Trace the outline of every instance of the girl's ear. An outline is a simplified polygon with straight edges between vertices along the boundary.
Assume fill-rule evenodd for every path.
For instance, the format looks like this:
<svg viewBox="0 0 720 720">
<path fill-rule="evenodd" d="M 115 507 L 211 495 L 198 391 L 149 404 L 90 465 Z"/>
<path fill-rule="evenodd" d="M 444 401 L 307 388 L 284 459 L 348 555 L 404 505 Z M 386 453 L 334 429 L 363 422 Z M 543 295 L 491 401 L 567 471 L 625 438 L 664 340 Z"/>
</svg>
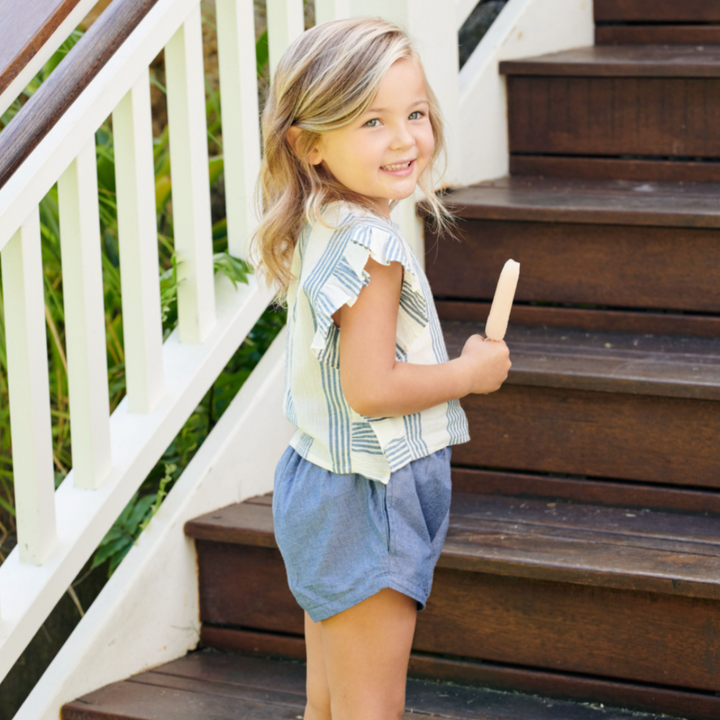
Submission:
<svg viewBox="0 0 720 720">
<path fill-rule="evenodd" d="M 300 157 L 297 150 L 297 145 L 301 130 L 298 126 L 293 125 L 289 127 L 287 134 L 287 140 L 291 147 L 294 154 L 298 157 Z M 322 158 L 317 146 L 314 146 L 309 152 L 306 159 L 311 164 L 318 164 L 321 162 Z"/>
</svg>

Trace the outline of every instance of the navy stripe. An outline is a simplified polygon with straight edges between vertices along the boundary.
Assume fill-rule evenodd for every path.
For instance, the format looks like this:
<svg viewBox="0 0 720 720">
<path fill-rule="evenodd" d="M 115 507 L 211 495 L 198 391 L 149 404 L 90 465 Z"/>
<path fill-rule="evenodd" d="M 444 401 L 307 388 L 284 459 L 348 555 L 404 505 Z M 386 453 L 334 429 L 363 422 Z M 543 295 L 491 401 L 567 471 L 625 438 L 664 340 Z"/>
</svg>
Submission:
<svg viewBox="0 0 720 720">
<path fill-rule="evenodd" d="M 412 450 L 414 458 L 419 458 L 429 454 L 427 446 L 422 437 L 421 428 L 421 420 L 420 413 L 413 413 L 415 414 L 403 416 L 406 435 L 410 446 Z"/>
<path fill-rule="evenodd" d="M 351 428 L 350 409 L 342 394 L 340 380 L 340 375 L 338 369 L 333 368 L 329 370 L 330 376 L 330 386 L 334 402 L 338 408 L 340 417 L 337 437 L 338 439 L 337 453 L 340 460 L 340 467 L 343 469 L 336 471 L 340 473 L 351 473 Z"/>
<path fill-rule="evenodd" d="M 331 391 L 331 377 L 332 369 L 325 364 L 321 364 L 321 379 L 326 401 L 329 419 L 329 448 L 332 466 L 334 472 L 342 472 L 340 469 L 342 461 L 340 450 L 340 437 L 342 433 L 341 422 L 341 410 L 337 403 L 337 399 Z"/>
</svg>

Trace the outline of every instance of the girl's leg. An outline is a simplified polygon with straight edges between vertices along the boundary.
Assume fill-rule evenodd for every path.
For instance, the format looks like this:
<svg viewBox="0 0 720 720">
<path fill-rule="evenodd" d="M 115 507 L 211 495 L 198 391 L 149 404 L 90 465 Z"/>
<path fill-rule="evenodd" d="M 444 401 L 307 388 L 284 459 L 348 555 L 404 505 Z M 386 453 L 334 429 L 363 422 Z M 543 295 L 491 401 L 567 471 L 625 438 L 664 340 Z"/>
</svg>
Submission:
<svg viewBox="0 0 720 720">
<path fill-rule="evenodd" d="M 307 681 L 306 685 L 307 703 L 303 720 L 331 720 L 330 701 L 330 696 L 325 666 L 321 624 L 313 622 L 309 615 L 305 611 L 305 638 L 307 654 Z"/>
<path fill-rule="evenodd" d="M 406 679 L 410 652 L 415 629 L 417 610 L 416 601 L 408 596 L 389 588 L 385 588 L 362 602 L 321 622 L 325 665 L 330 694 L 333 720 L 398 720 L 404 713 Z"/>
</svg>

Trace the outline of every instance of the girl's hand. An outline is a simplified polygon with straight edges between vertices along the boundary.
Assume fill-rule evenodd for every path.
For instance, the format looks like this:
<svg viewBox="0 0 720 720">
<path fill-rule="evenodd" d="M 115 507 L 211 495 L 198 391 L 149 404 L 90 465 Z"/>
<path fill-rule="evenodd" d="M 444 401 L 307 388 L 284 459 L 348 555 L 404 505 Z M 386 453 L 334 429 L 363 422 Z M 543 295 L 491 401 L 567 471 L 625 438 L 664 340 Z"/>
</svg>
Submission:
<svg viewBox="0 0 720 720">
<path fill-rule="evenodd" d="M 468 338 L 463 348 L 461 356 L 464 360 L 469 375 L 470 393 L 485 394 L 498 390 L 507 378 L 509 370 L 512 364 L 509 358 L 509 349 L 504 341 L 486 341 L 482 335 L 474 334 Z"/>
</svg>

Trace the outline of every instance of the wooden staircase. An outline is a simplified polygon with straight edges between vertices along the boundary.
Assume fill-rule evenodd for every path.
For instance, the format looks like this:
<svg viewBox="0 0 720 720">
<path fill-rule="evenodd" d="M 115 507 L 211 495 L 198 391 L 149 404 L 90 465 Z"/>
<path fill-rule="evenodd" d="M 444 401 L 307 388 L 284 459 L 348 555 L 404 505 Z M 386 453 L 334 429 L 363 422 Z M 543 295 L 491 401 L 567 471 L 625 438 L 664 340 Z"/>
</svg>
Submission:
<svg viewBox="0 0 720 720">
<path fill-rule="evenodd" d="M 408 683 L 408 716 L 529 720 L 604 720 L 665 715 L 706 720 L 720 717 L 720 150 L 720 5 L 712 0 L 595 0 L 598 46 L 500 64 L 508 82 L 511 176 L 458 190 L 448 198 L 461 218 L 462 244 L 426 234 L 426 264 L 451 358 L 458 355 L 467 336 L 482 329 L 500 268 L 509 256 L 521 263 L 521 279 L 507 339 L 513 361 L 510 377 L 499 393 L 463 398 L 473 441 L 454 447 L 451 523 L 426 610 L 419 614 Z M 270 496 L 260 496 L 199 517 L 184 526 L 197 547 L 202 623 L 200 651 L 64 705 L 62 718 L 301 718 L 304 704 L 303 617 L 287 586 L 284 567 L 274 540 Z"/>
</svg>

